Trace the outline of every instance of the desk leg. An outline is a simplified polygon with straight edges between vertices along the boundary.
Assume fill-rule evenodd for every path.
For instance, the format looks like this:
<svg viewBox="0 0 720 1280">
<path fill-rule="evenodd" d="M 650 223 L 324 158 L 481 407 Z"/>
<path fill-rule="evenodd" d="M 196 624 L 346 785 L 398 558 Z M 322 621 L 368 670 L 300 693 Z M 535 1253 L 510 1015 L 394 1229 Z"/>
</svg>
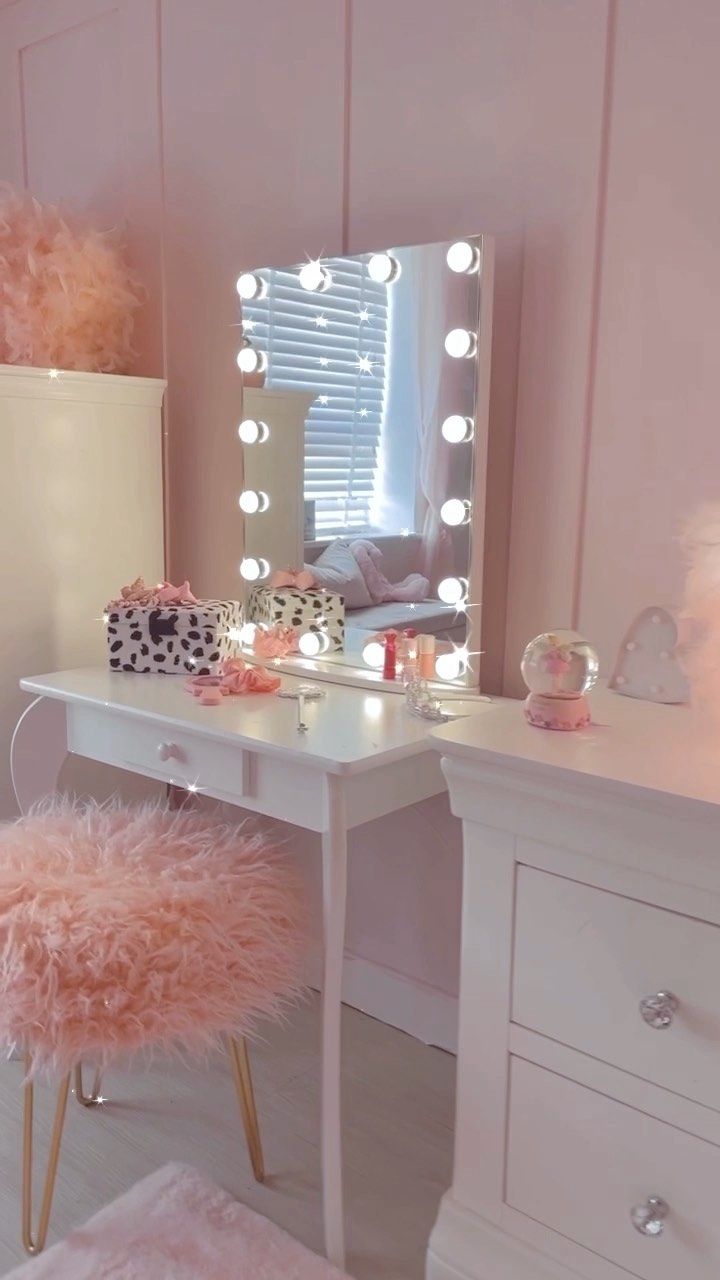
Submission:
<svg viewBox="0 0 720 1280">
<path fill-rule="evenodd" d="M 55 790 L 60 770 L 67 755 L 67 729 L 65 704 L 54 699 L 37 698 L 25 709 L 14 730 L 10 751 L 10 764 L 12 784 L 20 814 L 26 814 L 33 804 Z M 14 1047 L 8 1055 L 12 1060 L 23 1060 L 23 1051 Z M 3 1048 L 3 1055 L 8 1056 Z"/>
<path fill-rule="evenodd" d="M 56 790 L 58 775 L 67 755 L 67 724 L 65 703 L 56 699 L 40 697 L 34 700 L 21 715 L 13 735 L 10 754 L 12 784 L 20 812 L 24 815 L 35 802 Z"/>
<path fill-rule="evenodd" d="M 323 1201 L 326 1255 L 331 1262 L 342 1268 L 344 1264 L 344 1245 L 341 1128 L 341 1016 L 342 974 L 345 934 L 347 871 L 347 827 L 343 778 L 329 774 L 325 776 L 325 825 L 322 837 L 323 869 L 323 925 L 324 947 L 322 1008 L 322 1093 L 321 1110 Z"/>
</svg>

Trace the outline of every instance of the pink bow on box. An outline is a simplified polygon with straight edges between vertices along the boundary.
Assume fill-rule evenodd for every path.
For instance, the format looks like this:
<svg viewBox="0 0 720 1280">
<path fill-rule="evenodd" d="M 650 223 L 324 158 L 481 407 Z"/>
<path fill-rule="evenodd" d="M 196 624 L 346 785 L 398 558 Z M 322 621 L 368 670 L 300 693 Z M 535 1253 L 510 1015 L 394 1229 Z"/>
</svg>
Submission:
<svg viewBox="0 0 720 1280">
<path fill-rule="evenodd" d="M 289 569 L 274 571 L 270 579 L 270 586 L 275 589 L 284 587 L 293 588 L 303 591 L 312 589 L 318 584 L 311 571 L 305 569 L 298 571 Z"/>
<path fill-rule="evenodd" d="M 180 586 L 176 587 L 166 581 L 153 588 L 147 586 L 142 577 L 138 577 L 133 583 L 122 588 L 119 596 L 110 602 L 111 606 L 125 606 L 134 605 L 148 607 L 155 607 L 167 605 L 191 605 L 199 603 L 191 590 L 187 580 Z"/>
<path fill-rule="evenodd" d="M 154 602 L 156 590 L 147 586 L 142 577 L 138 577 L 132 584 L 122 587 L 120 595 L 109 603 L 118 606 L 129 605 L 148 605 Z"/>
<path fill-rule="evenodd" d="M 186 604 L 197 604 L 198 600 L 191 591 L 189 581 L 185 580 L 181 586 L 176 587 L 166 581 L 157 588 L 157 601 L 158 605 Z"/>
<path fill-rule="evenodd" d="M 262 667 L 249 666 L 241 659 L 227 659 L 220 664 L 219 675 L 196 676 L 186 682 L 185 689 L 199 699 L 201 705 L 217 705 L 222 702 L 224 696 L 251 693 L 274 693 L 279 688 L 281 681 L 279 676 L 275 676 Z"/>
</svg>

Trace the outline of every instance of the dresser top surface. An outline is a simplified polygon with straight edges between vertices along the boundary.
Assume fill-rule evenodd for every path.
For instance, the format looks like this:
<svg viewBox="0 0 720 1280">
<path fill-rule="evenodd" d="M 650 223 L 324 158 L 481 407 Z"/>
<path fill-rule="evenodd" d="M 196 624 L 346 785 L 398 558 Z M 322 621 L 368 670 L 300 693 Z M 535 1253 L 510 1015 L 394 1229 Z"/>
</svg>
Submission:
<svg viewBox="0 0 720 1280">
<path fill-rule="evenodd" d="M 660 705 L 618 695 L 602 687 L 589 694 L 593 723 L 586 729 L 573 732 L 545 731 L 526 724 L 520 701 L 499 699 L 482 714 L 434 729 L 430 737 L 443 755 L 499 766 L 511 766 L 526 776 L 531 770 L 537 776 L 617 794 L 641 790 L 720 807 L 720 726 L 684 706 Z"/>
<path fill-rule="evenodd" d="M 203 706 L 186 690 L 183 676 L 138 675 L 112 672 L 102 666 L 23 678 L 21 685 L 26 692 L 78 704 L 111 708 L 119 714 L 150 719 L 167 728 L 175 726 L 237 746 L 294 759 L 333 773 L 360 772 L 431 749 L 427 723 L 408 714 L 401 694 L 368 692 L 361 689 L 314 681 L 326 694 L 321 700 L 306 703 L 305 716 L 308 733 L 297 732 L 297 702 L 270 694 L 251 694 L 225 697 L 219 706 Z M 281 688 L 288 689 L 309 681 L 283 674 Z"/>
</svg>

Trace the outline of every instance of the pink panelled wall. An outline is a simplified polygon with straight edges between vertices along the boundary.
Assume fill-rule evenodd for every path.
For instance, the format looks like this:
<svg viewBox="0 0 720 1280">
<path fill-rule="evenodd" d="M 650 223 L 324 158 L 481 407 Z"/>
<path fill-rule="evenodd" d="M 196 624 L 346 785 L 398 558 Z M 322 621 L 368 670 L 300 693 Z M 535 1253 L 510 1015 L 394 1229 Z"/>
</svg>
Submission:
<svg viewBox="0 0 720 1280">
<path fill-rule="evenodd" d="M 29 183 L 40 198 L 63 199 L 110 223 L 126 218 L 133 256 L 149 287 L 149 301 L 140 333 L 138 372 L 168 375 L 170 566 L 204 592 L 234 591 L 241 532 L 235 504 L 241 463 L 233 430 L 239 406 L 233 285 L 240 266 L 329 252 L 485 230 L 497 237 L 498 258 L 492 386 L 491 489 L 485 554 L 489 684 L 518 692 L 517 663 L 525 640 L 544 628 L 575 623 L 599 644 L 606 669 L 630 615 L 645 603 L 677 601 L 682 569 L 674 534 L 680 517 L 697 499 L 720 490 L 718 333 L 720 176 L 712 160 L 712 129 L 719 110 L 720 6 L 713 0 L 305 0 L 18 0 L 0 9 L 0 176 Z M 458 832 L 441 800 L 354 834 L 350 934 L 354 952 L 448 993 L 455 989 L 460 876 Z"/>
</svg>

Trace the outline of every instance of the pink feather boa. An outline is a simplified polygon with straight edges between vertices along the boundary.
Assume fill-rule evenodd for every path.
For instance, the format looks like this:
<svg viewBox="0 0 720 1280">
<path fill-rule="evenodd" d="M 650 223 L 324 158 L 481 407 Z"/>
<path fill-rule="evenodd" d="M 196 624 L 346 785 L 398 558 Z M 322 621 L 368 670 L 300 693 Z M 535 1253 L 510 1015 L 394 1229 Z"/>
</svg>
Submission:
<svg viewBox="0 0 720 1280">
<path fill-rule="evenodd" d="M 41 204 L 29 195 L 18 195 L 9 186 L 0 191 L 0 363 L 100 372 L 128 372 L 135 354 L 131 343 L 135 313 L 145 293 L 123 260 L 116 234 L 72 228 L 55 207 Z"/>
</svg>

